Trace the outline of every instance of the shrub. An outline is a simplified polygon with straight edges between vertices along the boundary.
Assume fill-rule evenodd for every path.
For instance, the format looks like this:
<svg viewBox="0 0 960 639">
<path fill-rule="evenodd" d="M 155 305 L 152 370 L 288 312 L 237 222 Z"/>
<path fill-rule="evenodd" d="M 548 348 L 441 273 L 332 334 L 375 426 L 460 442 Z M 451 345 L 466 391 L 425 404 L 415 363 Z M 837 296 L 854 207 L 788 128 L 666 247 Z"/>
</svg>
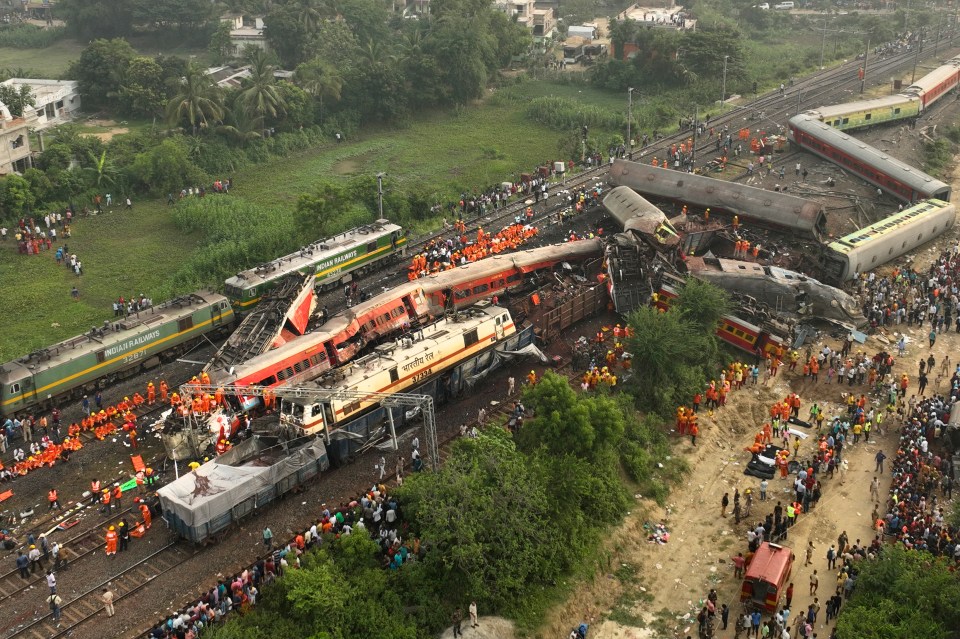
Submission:
<svg viewBox="0 0 960 639">
<path fill-rule="evenodd" d="M 0 47 L 6 47 L 22 49 L 41 49 L 53 45 L 64 37 L 65 29 L 61 27 L 49 28 L 45 29 L 31 24 L 20 24 L 0 27 Z"/>
</svg>

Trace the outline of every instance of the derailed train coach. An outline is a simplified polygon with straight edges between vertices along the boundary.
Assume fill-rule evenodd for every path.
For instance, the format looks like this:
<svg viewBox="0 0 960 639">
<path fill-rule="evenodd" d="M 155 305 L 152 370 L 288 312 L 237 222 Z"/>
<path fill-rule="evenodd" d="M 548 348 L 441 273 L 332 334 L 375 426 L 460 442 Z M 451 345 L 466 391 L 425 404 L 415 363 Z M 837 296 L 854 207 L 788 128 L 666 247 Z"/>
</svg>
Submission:
<svg viewBox="0 0 960 639">
<path fill-rule="evenodd" d="M 430 395 L 438 404 L 461 395 L 504 362 L 521 355 L 532 355 L 545 361 L 543 354 L 535 347 L 533 325 L 516 326 L 508 310 L 484 301 L 467 309 L 426 326 L 395 341 L 375 347 L 372 353 L 359 358 L 314 380 L 297 383 L 295 388 L 330 393 L 323 399 L 315 399 L 317 392 L 287 398 L 279 388 L 282 398 L 280 420 L 288 429 L 324 438 L 332 460 L 337 464 L 346 462 L 357 449 L 372 438 L 389 422 L 398 427 L 419 417 L 402 408 L 382 406 L 379 398 L 385 394 L 408 393 Z M 347 395 L 336 391 L 351 391 Z"/>
<path fill-rule="evenodd" d="M 821 259 L 821 266 L 828 279 L 839 282 L 853 279 L 860 273 L 867 272 L 914 250 L 918 247 L 934 239 L 954 226 L 956 219 L 956 206 L 950 203 L 929 198 L 864 228 L 853 232 L 827 245 Z"/>
<path fill-rule="evenodd" d="M 949 185 L 905 163 L 874 147 L 852 137 L 809 115 L 801 114 L 790 119 L 788 124 L 792 142 L 799 147 L 832 162 L 906 202 L 911 202 L 931 198 L 949 201 L 952 189 Z"/>
<path fill-rule="evenodd" d="M 699 175 L 655 167 L 647 164 L 620 159 L 615 159 L 609 173 L 609 180 L 612 186 L 626 186 L 645 196 L 667 199 L 717 211 L 725 211 L 762 226 L 801 234 L 805 237 L 818 239 L 826 230 L 826 217 L 822 204 L 803 198 Z"/>
</svg>

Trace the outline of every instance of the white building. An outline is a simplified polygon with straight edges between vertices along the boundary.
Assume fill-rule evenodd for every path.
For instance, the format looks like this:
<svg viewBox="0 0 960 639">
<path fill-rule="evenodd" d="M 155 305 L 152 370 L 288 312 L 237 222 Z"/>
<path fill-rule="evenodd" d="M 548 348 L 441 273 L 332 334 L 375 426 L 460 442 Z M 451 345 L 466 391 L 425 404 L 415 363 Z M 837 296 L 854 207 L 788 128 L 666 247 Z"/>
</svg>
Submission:
<svg viewBox="0 0 960 639">
<path fill-rule="evenodd" d="M 535 5 L 535 0 L 495 0 L 495 7 L 512 17 L 516 17 L 518 23 L 526 27 L 535 38 L 543 38 L 551 36 L 556 25 L 552 9 L 538 9 Z"/>
<path fill-rule="evenodd" d="M 23 86 L 29 86 L 35 101 L 34 109 L 37 120 L 31 125 L 38 129 L 43 129 L 58 125 L 71 120 L 80 109 L 81 101 L 77 81 L 37 79 L 11 78 L 1 83 L 6 86 L 11 86 L 18 90 Z"/>
<path fill-rule="evenodd" d="M 36 124 L 34 113 L 30 111 L 27 118 L 13 118 L 5 104 L 0 103 L 0 175 L 5 175 L 16 172 L 21 173 L 32 165 L 31 158 L 29 131 Z"/>
<path fill-rule="evenodd" d="M 230 36 L 233 57 L 238 57 L 242 55 L 244 49 L 248 46 L 254 46 L 264 50 L 269 49 L 264 32 L 265 26 L 263 17 L 235 14 L 229 14 L 222 17 L 221 21 L 231 24 Z"/>
</svg>

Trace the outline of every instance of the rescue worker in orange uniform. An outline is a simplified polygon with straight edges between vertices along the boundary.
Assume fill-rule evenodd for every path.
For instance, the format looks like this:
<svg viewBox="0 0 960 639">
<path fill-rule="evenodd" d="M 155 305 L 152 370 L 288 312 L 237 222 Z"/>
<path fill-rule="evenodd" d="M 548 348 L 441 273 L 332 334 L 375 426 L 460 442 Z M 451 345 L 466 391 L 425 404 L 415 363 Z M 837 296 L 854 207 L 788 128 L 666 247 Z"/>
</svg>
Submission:
<svg viewBox="0 0 960 639">
<path fill-rule="evenodd" d="M 95 479 L 91 481 L 91 505 L 99 503 L 101 498 L 101 485 L 100 481 Z"/>
<path fill-rule="evenodd" d="M 109 488 L 103 488 L 101 495 L 101 501 L 103 505 L 101 511 L 103 513 L 109 514 L 112 510 L 111 499 L 111 494 Z"/>
<path fill-rule="evenodd" d="M 133 407 L 138 407 L 142 405 L 145 401 L 143 397 L 139 392 L 135 392 L 133 399 Z"/>
<path fill-rule="evenodd" d="M 117 551 L 118 537 L 114 526 L 110 526 L 106 536 L 106 552 L 107 556 L 116 555 Z"/>
<path fill-rule="evenodd" d="M 116 485 L 113 490 L 112 495 L 113 500 L 115 503 L 115 507 L 117 510 L 121 510 L 122 489 L 120 485 Z"/>
<path fill-rule="evenodd" d="M 141 501 L 139 507 L 143 520 L 145 528 L 149 529 L 151 527 L 152 519 L 152 515 L 149 508 L 146 504 Z"/>
<path fill-rule="evenodd" d="M 61 506 L 59 502 L 58 497 L 57 490 L 52 487 L 48 493 L 49 506 L 49 510 L 61 509 Z"/>
<path fill-rule="evenodd" d="M 529 374 L 527 376 L 528 383 L 531 385 L 535 385 L 537 382 L 537 376 L 534 370 L 531 370 Z"/>
<path fill-rule="evenodd" d="M 152 381 L 147 384 L 147 401 L 148 405 L 154 405 L 156 398 L 156 390 L 154 385 Z"/>
<path fill-rule="evenodd" d="M 161 402 L 166 402 L 167 400 L 169 388 L 165 380 L 161 380 L 159 385 L 160 395 Z"/>
</svg>

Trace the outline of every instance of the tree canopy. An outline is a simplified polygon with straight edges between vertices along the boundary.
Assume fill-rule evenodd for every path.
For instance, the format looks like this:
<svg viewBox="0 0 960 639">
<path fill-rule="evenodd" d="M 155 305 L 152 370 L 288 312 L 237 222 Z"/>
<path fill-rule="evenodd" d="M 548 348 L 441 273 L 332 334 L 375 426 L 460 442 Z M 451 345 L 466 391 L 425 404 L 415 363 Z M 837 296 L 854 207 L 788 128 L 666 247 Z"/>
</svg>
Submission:
<svg viewBox="0 0 960 639">
<path fill-rule="evenodd" d="M 955 604 L 960 598 L 960 581 L 950 569 L 949 559 L 925 552 L 908 550 L 899 545 L 885 546 L 877 560 L 858 563 L 860 571 L 852 598 L 841 609 L 837 624 L 837 634 L 847 639 L 955 639 L 960 625 L 960 608 Z"/>
</svg>

